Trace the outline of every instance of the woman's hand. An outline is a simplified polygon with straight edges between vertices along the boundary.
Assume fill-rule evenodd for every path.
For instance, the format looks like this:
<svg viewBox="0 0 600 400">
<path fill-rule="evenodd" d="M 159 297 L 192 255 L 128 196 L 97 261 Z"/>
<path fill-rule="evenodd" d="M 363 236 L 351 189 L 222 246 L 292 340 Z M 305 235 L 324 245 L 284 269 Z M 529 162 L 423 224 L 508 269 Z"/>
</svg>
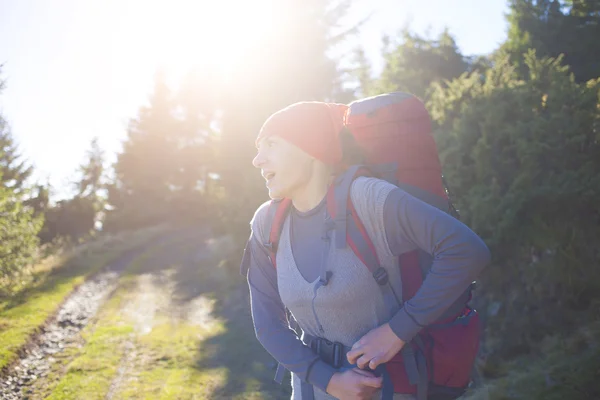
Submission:
<svg viewBox="0 0 600 400">
<path fill-rule="evenodd" d="M 374 375 L 370 372 L 355 368 L 340 372 L 336 372 L 332 377 L 326 389 L 327 393 L 339 399 L 350 400 L 367 400 L 372 398 L 382 385 L 382 378 Z"/>
<path fill-rule="evenodd" d="M 347 354 L 347 359 L 351 364 L 355 364 L 362 369 L 368 367 L 374 371 L 379 365 L 387 362 L 395 356 L 402 348 L 406 343 L 395 335 L 388 323 L 383 325 L 372 330 L 365 335 L 353 345 L 351 350 Z"/>
</svg>

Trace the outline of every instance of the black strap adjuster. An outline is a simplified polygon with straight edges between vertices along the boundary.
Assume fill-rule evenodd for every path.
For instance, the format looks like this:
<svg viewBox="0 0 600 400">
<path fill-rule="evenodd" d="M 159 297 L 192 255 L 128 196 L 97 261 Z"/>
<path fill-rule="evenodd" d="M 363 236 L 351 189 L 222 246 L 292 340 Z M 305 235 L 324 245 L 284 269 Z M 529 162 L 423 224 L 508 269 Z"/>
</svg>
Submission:
<svg viewBox="0 0 600 400">
<path fill-rule="evenodd" d="M 387 271 L 383 267 L 379 267 L 373 274 L 373 276 L 376 282 L 381 286 L 385 285 L 388 283 L 389 279 Z"/>
<path fill-rule="evenodd" d="M 321 338 L 317 338 L 311 342 L 311 347 L 314 352 L 319 355 L 320 359 L 337 369 L 341 368 L 343 365 L 343 344 L 338 342 L 332 342 L 326 339 Z"/>
</svg>

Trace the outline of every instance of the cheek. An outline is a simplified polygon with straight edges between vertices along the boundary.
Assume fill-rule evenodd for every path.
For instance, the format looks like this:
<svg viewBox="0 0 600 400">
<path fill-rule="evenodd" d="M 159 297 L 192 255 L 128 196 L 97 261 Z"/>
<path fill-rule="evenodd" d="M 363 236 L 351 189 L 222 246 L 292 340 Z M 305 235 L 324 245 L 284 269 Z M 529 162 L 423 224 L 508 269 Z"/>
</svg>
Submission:
<svg viewBox="0 0 600 400">
<path fill-rule="evenodd" d="M 283 166 L 287 176 L 299 178 L 305 175 L 309 171 L 310 167 L 309 168 L 310 159 L 306 157 L 303 153 L 295 152 L 289 152 L 282 160 L 282 166 Z"/>
<path fill-rule="evenodd" d="M 287 180 L 286 187 L 294 187 L 305 184 L 310 180 L 311 174 L 311 170 L 309 161 L 304 157 L 298 157 L 294 159 L 290 159 L 290 163 L 287 165 L 286 174 Z"/>
<path fill-rule="evenodd" d="M 275 191 L 286 191 L 304 183 L 310 179 L 311 171 L 311 158 L 304 153 L 291 146 L 286 146 L 282 145 L 270 155 L 270 165 L 278 173 L 272 188 Z"/>
</svg>

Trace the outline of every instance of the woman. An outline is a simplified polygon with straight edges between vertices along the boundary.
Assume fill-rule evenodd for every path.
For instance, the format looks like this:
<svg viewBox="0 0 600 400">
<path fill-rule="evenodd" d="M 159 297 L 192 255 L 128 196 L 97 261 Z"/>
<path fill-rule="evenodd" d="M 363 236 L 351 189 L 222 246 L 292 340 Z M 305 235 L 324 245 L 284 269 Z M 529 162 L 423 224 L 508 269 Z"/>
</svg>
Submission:
<svg viewBox="0 0 600 400">
<path fill-rule="evenodd" d="M 379 260 L 387 269 L 392 289 L 402 290 L 397 255 L 419 248 L 435 257 L 430 273 L 417 295 L 390 317 L 377 286 L 359 258 L 349 249 L 337 249 L 321 234 L 327 214 L 326 194 L 335 176 L 349 151 L 342 148 L 340 136 L 345 106 L 316 102 L 295 103 L 273 115 L 264 124 L 256 141 L 258 152 L 252 164 L 260 169 L 272 199 L 289 198 L 293 206 L 284 224 L 277 252 L 277 268 L 273 268 L 266 245 L 270 233 L 265 231 L 268 202 L 259 207 L 251 223 L 252 232 L 243 261 L 248 273 L 252 313 L 257 339 L 274 358 L 292 372 L 293 399 L 333 399 L 374 399 L 384 384 L 384 378 L 372 373 L 390 360 L 425 326 L 433 320 L 465 290 L 489 261 L 489 251 L 483 242 L 465 225 L 443 212 L 415 198 L 388 182 L 374 178 L 360 177 L 353 182 L 350 195 L 356 211 L 376 249 Z M 304 334 L 344 344 L 345 367 L 336 369 L 321 358 L 288 327 L 286 308 L 290 311 Z M 322 255 L 333 278 L 324 285 L 318 285 Z M 393 399 L 414 399 L 414 395 L 395 393 Z"/>
</svg>

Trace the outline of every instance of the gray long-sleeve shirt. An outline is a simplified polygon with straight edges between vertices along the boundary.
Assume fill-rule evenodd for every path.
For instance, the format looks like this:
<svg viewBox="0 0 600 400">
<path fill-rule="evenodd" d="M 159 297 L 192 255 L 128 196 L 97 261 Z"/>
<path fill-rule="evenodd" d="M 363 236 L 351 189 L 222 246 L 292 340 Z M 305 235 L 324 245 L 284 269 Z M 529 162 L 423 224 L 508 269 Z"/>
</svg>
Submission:
<svg viewBox="0 0 600 400">
<path fill-rule="evenodd" d="M 419 200 L 400 189 L 393 189 L 385 199 L 383 224 L 388 245 L 392 254 L 397 255 L 419 248 L 432 255 L 433 259 L 430 271 L 421 288 L 414 297 L 405 303 L 389 322 L 391 328 L 398 337 L 408 342 L 425 326 L 435 321 L 463 292 L 489 262 L 490 254 L 482 240 L 464 224 L 442 211 Z M 253 317 L 257 338 L 272 356 L 301 378 L 325 391 L 331 377 L 336 371 L 321 360 L 306 346 L 296 336 L 288 326 L 285 314 L 285 309 L 278 292 L 276 271 L 269 259 L 267 250 L 253 232 L 250 238 L 243 262 L 249 270 L 248 275 Z M 325 200 L 313 210 L 303 213 L 293 209 L 290 216 L 292 250 L 300 273 L 309 281 L 316 279 L 319 273 L 321 248 L 324 244 L 317 233 L 322 229 Z"/>
</svg>

